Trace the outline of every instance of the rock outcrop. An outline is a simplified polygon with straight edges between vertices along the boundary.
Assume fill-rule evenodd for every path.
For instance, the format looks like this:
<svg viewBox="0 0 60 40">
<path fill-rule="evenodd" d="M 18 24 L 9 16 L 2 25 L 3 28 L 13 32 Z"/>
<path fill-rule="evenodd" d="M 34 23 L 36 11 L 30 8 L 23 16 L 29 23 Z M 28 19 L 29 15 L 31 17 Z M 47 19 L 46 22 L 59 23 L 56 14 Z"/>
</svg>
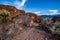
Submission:
<svg viewBox="0 0 60 40">
<path fill-rule="evenodd" d="M 18 10 L 16 7 L 7 5 L 0 5 L 0 10 L 3 9 L 8 10 L 10 13 L 10 17 L 12 18 L 21 14 L 25 14 L 25 11 L 21 10 Z"/>
</svg>

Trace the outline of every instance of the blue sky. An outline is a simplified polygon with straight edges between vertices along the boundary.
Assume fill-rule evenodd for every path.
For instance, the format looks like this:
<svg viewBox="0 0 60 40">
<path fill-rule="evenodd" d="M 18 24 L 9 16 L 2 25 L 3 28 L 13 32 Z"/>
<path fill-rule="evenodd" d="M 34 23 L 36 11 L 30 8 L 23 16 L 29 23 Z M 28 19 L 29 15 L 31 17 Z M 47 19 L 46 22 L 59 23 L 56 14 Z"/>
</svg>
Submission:
<svg viewBox="0 0 60 40">
<path fill-rule="evenodd" d="M 9 5 L 14 6 L 19 9 L 25 10 L 26 12 L 30 12 L 34 13 L 38 15 L 53 15 L 60 14 L 60 0 L 0 0 L 0 4 Z"/>
</svg>

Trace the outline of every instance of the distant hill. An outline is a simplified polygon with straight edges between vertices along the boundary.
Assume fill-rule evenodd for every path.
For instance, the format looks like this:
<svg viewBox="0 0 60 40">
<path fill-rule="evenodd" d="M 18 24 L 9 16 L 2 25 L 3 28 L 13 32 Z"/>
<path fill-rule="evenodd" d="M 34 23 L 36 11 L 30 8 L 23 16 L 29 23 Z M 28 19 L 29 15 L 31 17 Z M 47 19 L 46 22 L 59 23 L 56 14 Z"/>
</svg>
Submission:
<svg viewBox="0 0 60 40">
<path fill-rule="evenodd" d="M 55 16 L 56 16 L 60 17 L 60 14 L 56 14 L 58 15 L 40 15 L 44 18 L 51 18 Z"/>
</svg>

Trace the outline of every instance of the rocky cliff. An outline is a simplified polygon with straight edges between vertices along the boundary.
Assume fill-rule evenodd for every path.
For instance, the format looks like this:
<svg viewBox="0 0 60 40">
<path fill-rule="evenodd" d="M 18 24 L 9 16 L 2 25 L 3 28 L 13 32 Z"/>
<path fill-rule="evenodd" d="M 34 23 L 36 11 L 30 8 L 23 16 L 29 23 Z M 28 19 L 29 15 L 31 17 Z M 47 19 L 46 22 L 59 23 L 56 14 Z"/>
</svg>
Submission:
<svg viewBox="0 0 60 40">
<path fill-rule="evenodd" d="M 7 5 L 0 5 L 0 10 L 3 9 L 8 10 L 10 13 L 10 17 L 14 17 L 21 14 L 25 14 L 25 11 L 21 10 L 18 10 L 16 7 Z"/>
</svg>

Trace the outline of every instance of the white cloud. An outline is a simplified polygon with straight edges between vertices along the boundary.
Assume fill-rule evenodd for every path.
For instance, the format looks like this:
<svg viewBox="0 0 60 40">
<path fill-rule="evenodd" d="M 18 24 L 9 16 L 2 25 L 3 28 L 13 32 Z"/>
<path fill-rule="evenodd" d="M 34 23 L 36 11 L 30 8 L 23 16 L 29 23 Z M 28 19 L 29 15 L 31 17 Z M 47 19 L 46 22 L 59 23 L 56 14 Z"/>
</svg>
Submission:
<svg viewBox="0 0 60 40">
<path fill-rule="evenodd" d="M 42 12 L 39 11 L 37 11 L 33 13 L 39 14 Z"/>
<path fill-rule="evenodd" d="M 20 7 L 24 6 L 26 1 L 27 0 L 22 0 L 22 3 L 21 1 Z"/>
<path fill-rule="evenodd" d="M 49 10 L 49 12 L 53 13 L 57 13 L 59 11 L 57 10 Z"/>
<path fill-rule="evenodd" d="M 0 4 L 8 5 L 12 5 L 18 8 L 19 9 L 25 5 L 26 0 L 20 0 L 22 1 L 16 0 L 12 1 L 14 2 L 4 1 Z"/>
<path fill-rule="evenodd" d="M 21 2 L 17 0 L 14 2 L 14 5 L 18 8 L 23 7 L 25 4 L 26 0 L 22 0 L 22 2 Z"/>
<path fill-rule="evenodd" d="M 4 1 L 0 3 L 1 4 L 7 5 L 11 5 L 13 3 L 6 1 Z"/>
<path fill-rule="evenodd" d="M 60 13 L 57 12 L 60 10 L 48 10 L 49 14 L 51 15 L 56 14 L 60 14 Z"/>
<path fill-rule="evenodd" d="M 37 12 L 32 12 L 38 15 L 40 15 L 41 11 L 35 11 Z"/>
</svg>

